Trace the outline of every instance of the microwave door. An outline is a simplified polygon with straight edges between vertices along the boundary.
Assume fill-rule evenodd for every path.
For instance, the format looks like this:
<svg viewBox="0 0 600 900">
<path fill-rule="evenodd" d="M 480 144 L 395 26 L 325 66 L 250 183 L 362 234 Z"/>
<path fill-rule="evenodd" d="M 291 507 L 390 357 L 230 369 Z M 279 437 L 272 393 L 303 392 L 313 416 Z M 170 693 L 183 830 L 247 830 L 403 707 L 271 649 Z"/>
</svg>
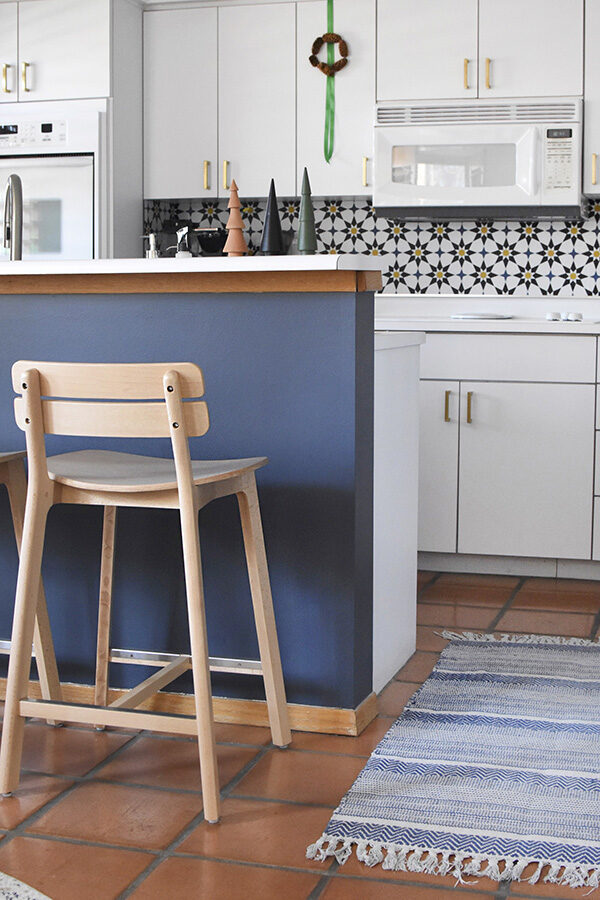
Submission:
<svg viewBox="0 0 600 900">
<path fill-rule="evenodd" d="M 539 153 L 535 153 L 536 125 L 526 126 L 502 126 L 378 127 L 375 132 L 376 184 L 373 201 L 376 206 L 429 207 L 519 206 L 539 203 Z"/>
<path fill-rule="evenodd" d="M 93 259 L 94 253 L 94 163 L 92 154 L 66 156 L 0 157 L 0 192 L 3 196 L 3 188 L 9 175 L 15 173 L 21 177 L 23 188 L 23 260 Z M 8 251 L 1 247 L 0 256 L 1 261 L 8 259 Z"/>
</svg>

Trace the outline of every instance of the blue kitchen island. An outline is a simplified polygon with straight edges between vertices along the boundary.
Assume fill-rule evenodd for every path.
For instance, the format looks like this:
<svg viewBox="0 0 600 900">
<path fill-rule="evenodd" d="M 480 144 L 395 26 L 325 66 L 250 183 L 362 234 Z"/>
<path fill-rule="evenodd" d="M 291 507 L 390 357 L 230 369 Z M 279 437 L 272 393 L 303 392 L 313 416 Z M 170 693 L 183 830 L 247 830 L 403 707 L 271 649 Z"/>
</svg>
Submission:
<svg viewBox="0 0 600 900">
<path fill-rule="evenodd" d="M 338 256 L 280 258 L 164 260 L 115 260 L 63 263 L 16 263 L 0 265 L 0 450 L 22 449 L 25 439 L 14 423 L 10 369 L 16 359 L 103 362 L 194 361 L 203 368 L 211 426 L 206 436 L 192 440 L 193 458 L 232 458 L 267 455 L 270 463 L 257 474 L 285 681 L 293 727 L 357 734 L 375 714 L 373 688 L 373 489 L 374 369 L 373 294 L 382 281 L 375 260 Z M 186 653 L 188 646 L 178 513 L 170 510 L 121 509 L 118 514 L 111 646 Z M 102 509 L 64 506 L 52 509 L 48 524 L 43 573 L 60 672 L 68 699 L 90 702 L 95 647 L 102 518 Z M 200 514 L 210 652 L 214 657 L 249 658 L 258 656 L 235 497 L 210 503 Z M 214 683 L 216 720 L 266 723 L 261 679 L 222 674 Z M 17 563 L 7 498 L 0 494 L 0 637 L 9 638 Z M 48 454 L 97 445 L 164 457 L 171 456 L 170 442 L 48 437 Z M 154 703 L 154 708 L 188 712 L 190 681 L 182 678 Z M 141 678 L 127 666 L 111 667 L 111 687 L 126 688 Z"/>
</svg>

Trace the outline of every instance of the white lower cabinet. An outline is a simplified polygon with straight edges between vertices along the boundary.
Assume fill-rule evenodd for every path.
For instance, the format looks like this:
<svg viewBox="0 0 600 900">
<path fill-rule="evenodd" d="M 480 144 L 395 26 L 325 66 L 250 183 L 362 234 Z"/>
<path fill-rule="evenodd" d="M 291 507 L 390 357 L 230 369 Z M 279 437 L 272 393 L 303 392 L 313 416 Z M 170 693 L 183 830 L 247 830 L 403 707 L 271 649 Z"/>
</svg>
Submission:
<svg viewBox="0 0 600 900">
<path fill-rule="evenodd" d="M 592 559 L 592 527 L 594 492 L 594 449 L 596 394 L 596 338 L 581 336 L 430 334 L 424 346 L 421 363 L 419 509 L 419 550 L 427 552 L 582 560 Z M 595 528 L 593 558 L 600 558 L 600 530 Z M 596 498 L 596 517 L 600 520 L 600 497 Z"/>
<path fill-rule="evenodd" d="M 420 550 L 434 552 L 455 552 L 457 533 L 458 448 L 459 436 L 459 396 L 460 386 L 458 381 L 424 381 L 420 382 L 420 438 L 418 546 Z"/>
<path fill-rule="evenodd" d="M 461 384 L 461 416 L 458 509 L 458 553 L 579 559 L 590 559 L 593 487 L 594 429 L 594 385 L 471 382 Z M 467 393 L 471 394 L 471 422 L 467 422 Z"/>
</svg>

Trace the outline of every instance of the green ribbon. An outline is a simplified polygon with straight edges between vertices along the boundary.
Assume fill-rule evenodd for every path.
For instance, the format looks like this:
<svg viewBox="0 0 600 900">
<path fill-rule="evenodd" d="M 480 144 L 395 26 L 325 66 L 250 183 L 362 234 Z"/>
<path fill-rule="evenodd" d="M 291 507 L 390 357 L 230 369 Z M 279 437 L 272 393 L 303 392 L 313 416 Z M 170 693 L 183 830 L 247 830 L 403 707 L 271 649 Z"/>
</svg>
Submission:
<svg viewBox="0 0 600 900">
<path fill-rule="evenodd" d="M 329 163 L 333 153 L 334 143 L 335 94 L 335 79 L 333 75 L 326 76 L 326 96 L 325 119 L 324 142 L 324 154 L 326 162 Z M 333 0 L 327 0 L 327 32 L 333 32 L 334 23 L 333 16 Z M 329 65 L 333 65 L 335 61 L 335 44 L 327 44 L 327 61 Z"/>
</svg>

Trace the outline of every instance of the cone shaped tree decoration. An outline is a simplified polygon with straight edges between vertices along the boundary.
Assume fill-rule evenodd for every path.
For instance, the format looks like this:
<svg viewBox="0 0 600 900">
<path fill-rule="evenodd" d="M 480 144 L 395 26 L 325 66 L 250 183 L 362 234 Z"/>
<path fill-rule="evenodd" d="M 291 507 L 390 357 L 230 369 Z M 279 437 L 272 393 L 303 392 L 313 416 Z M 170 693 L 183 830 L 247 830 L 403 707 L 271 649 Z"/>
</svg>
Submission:
<svg viewBox="0 0 600 900">
<path fill-rule="evenodd" d="M 279 255 L 283 253 L 283 240 L 274 180 L 272 178 L 270 188 L 265 216 L 265 220 L 260 249 L 265 255 Z"/>
<path fill-rule="evenodd" d="M 238 257 L 243 255 L 248 252 L 248 248 L 242 232 L 245 227 L 241 215 L 237 183 L 232 179 L 230 187 L 230 197 L 228 205 L 230 212 L 226 227 L 228 234 L 227 240 L 222 252 L 232 257 Z"/>
<path fill-rule="evenodd" d="M 298 240 L 298 254 L 307 255 L 316 253 L 317 244 L 315 224 L 314 210 L 312 202 L 310 184 L 307 169 L 304 167 L 299 215 Z"/>
</svg>

